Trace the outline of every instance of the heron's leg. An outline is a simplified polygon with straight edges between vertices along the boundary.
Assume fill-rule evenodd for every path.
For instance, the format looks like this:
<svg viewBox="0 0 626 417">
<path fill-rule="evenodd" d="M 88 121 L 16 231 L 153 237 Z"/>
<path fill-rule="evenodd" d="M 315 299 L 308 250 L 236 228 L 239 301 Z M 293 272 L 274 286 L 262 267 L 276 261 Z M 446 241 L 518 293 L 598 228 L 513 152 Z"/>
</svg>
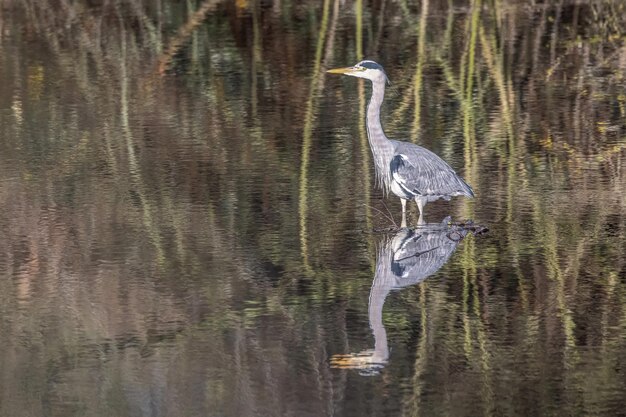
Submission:
<svg viewBox="0 0 626 417">
<path fill-rule="evenodd" d="M 406 205 L 407 201 L 406 200 L 401 198 L 402 210 L 402 215 L 401 228 L 405 228 L 407 227 L 406 216 Z"/>
<path fill-rule="evenodd" d="M 420 225 L 424 224 L 423 210 L 426 203 L 425 199 L 419 198 L 421 197 L 415 197 L 415 201 L 418 207 L 419 211 L 419 217 L 418 224 Z"/>
</svg>

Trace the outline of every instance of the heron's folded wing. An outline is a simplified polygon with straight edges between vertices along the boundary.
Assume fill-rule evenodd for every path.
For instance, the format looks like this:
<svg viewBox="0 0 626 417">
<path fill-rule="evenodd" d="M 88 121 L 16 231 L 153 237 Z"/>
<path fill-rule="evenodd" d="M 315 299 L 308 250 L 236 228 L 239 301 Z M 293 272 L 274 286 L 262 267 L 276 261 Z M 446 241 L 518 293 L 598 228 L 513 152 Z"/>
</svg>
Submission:
<svg viewBox="0 0 626 417">
<path fill-rule="evenodd" d="M 472 190 L 454 171 L 447 163 L 434 153 L 422 147 L 404 142 L 398 142 L 399 145 L 396 150 L 396 154 L 392 159 L 390 166 L 392 177 L 402 188 L 411 193 L 424 196 L 437 196 L 442 197 L 460 195 L 473 196 Z"/>
</svg>

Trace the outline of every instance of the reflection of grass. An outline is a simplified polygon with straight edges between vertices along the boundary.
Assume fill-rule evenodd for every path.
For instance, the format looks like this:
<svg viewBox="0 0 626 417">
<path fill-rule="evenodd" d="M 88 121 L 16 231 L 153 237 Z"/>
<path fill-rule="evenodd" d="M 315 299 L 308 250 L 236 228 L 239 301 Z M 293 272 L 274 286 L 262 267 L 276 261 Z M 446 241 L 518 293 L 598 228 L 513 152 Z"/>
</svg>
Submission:
<svg viewBox="0 0 626 417">
<path fill-rule="evenodd" d="M 464 95 L 463 114 L 464 150 L 466 167 L 471 167 L 475 159 L 475 130 L 473 124 L 474 120 L 473 113 L 474 107 L 473 103 L 476 54 L 476 43 L 481 5 L 481 0 L 475 0 L 472 4 L 472 9 L 470 31 L 468 49 L 467 54 L 468 58 L 467 69 L 467 74 L 463 79 L 466 90 L 460 92 Z M 462 65 L 461 70 L 462 78 L 464 69 Z M 472 177 L 467 179 L 471 181 Z M 471 169 L 469 174 L 472 174 Z"/>
<path fill-rule="evenodd" d="M 363 266 L 371 262 L 371 236 L 354 236 L 350 205 L 371 201 L 369 150 L 363 125 L 366 95 L 362 85 L 358 91 L 359 113 L 360 158 L 343 155 L 318 162 L 331 173 L 322 193 L 312 192 L 311 156 L 318 145 L 313 137 L 324 58 L 321 38 L 329 36 L 331 2 L 325 1 L 319 19 L 301 19 L 302 4 L 315 11 L 319 3 L 284 1 L 271 12 L 259 2 L 246 2 L 250 15 L 238 16 L 225 7 L 200 22 L 177 48 L 167 77 L 145 78 L 204 2 L 175 2 L 156 13 L 146 2 L 121 0 L 113 9 L 56 10 L 45 1 L 25 1 L 30 13 L 16 32 L 11 21 L 2 22 L 9 44 L 19 34 L 28 34 L 28 43 L 41 42 L 51 63 L 43 65 L 27 51 L 1 70 L 16 123 L 2 124 L 1 197 L 9 223 L 2 223 L 1 254 L 19 270 L 20 283 L 2 280 L 4 316 L 20 310 L 33 319 L 5 323 L 9 335 L 26 335 L 42 354 L 32 357 L 5 344 L 2 356 L 20 359 L 7 365 L 5 375 L 76 376 L 79 344 L 94 340 L 106 381 L 123 393 L 123 376 L 137 377 L 129 366 L 111 370 L 131 348 L 102 345 L 126 332 L 133 333 L 175 384 L 203 371 L 177 374 L 164 359 L 174 349 L 182 360 L 188 352 L 213 352 L 205 371 L 223 376 L 197 380 L 214 389 L 207 403 L 223 407 L 236 379 L 250 395 L 245 401 L 268 397 L 290 412 L 292 405 L 262 384 L 257 369 L 297 386 L 289 354 L 294 348 L 306 351 L 298 364 L 318 378 L 310 397 L 341 403 L 334 395 L 346 389 L 348 376 L 329 375 L 326 360 L 348 338 L 350 317 L 365 310 Z M 416 290 L 412 313 L 387 315 L 394 333 L 392 362 L 383 375 L 386 388 L 412 383 L 406 390 L 386 390 L 385 402 L 402 397 L 407 415 L 429 415 L 436 402 L 450 414 L 463 414 L 451 399 L 470 390 L 479 413 L 534 415 L 554 413 L 552 396 L 569 399 L 564 414 L 593 414 L 599 410 L 615 411 L 615 399 L 602 394 L 624 392 L 620 360 L 626 348 L 626 286 L 621 278 L 625 236 L 624 105 L 622 54 L 623 40 L 613 37 L 626 17 L 616 2 L 565 5 L 556 28 L 551 3 L 521 8 L 498 1 L 484 7 L 476 0 L 450 3 L 444 26 L 436 4 L 386 1 L 384 25 L 373 24 L 368 2 L 360 2 L 356 22 L 343 18 L 333 49 L 336 58 L 362 55 L 368 36 L 383 39 L 379 50 L 369 50 L 399 67 L 407 51 L 419 50 L 417 72 L 397 69 L 408 88 L 392 118 L 393 126 L 421 126 L 421 133 L 445 142 L 445 149 L 479 193 L 475 203 L 455 199 L 450 205 L 496 230 L 486 239 L 467 240 L 460 255 L 439 278 Z M 73 315 L 60 316 L 57 326 L 35 306 L 37 300 L 52 303 L 62 293 Z M 150 319 L 163 326 L 175 322 L 186 330 L 164 343 L 143 332 Z M 4 398 L 37 399 L 45 387 L 37 386 L 15 398 L 16 386 L 7 386 Z M 41 323 L 70 336 L 44 346 Z M 300 286 L 302 260 L 317 267 L 303 290 Z M 258 331 L 269 322 L 285 332 L 278 337 Z M 311 54 L 310 79 L 302 78 L 302 58 Z M 80 406 L 90 410 L 93 387 L 87 386 Z M 80 263 L 67 258 L 79 242 L 93 242 L 80 248 Z M 16 306 L 10 300 L 15 291 L 31 294 Z M 339 209 L 319 213 L 309 207 L 329 207 L 332 198 Z M 18 249 L 25 245 L 31 255 L 23 266 Z M 442 71 L 429 77 L 421 69 L 434 64 Z M 115 228 L 127 230 L 133 241 L 122 240 Z M 46 274 L 46 267 L 64 278 L 56 281 Z M 308 47 L 311 32 L 318 34 L 314 49 Z M 106 315 L 91 307 L 114 306 Z M 409 370 L 396 361 L 415 359 Z M 310 232 L 327 239 L 323 243 L 311 240 Z M 565 19 L 577 12 L 578 27 Z M 372 392 L 369 401 L 377 402 L 383 394 Z M 143 357 L 134 366 L 147 370 Z"/>
<path fill-rule="evenodd" d="M 310 155 L 312 143 L 312 133 L 319 89 L 322 78 L 324 75 L 321 70 L 323 51 L 327 32 L 330 10 L 330 0 L 325 0 L 323 6 L 322 19 L 318 33 L 315 54 L 315 59 L 313 65 L 308 98 L 305 112 L 301 155 L 299 198 L 299 214 L 300 236 L 301 251 L 303 264 L 307 270 L 310 268 L 308 249 L 308 232 L 307 228 L 308 204 L 308 191 Z"/>
<path fill-rule="evenodd" d="M 152 209 L 153 200 L 146 199 L 146 188 L 143 180 L 140 166 L 139 166 L 135 152 L 135 145 L 130 127 L 129 118 L 129 94 L 128 87 L 129 81 L 126 68 L 126 56 L 127 52 L 126 35 L 125 30 L 122 29 L 121 40 L 121 60 L 120 71 L 121 83 L 120 104 L 121 122 L 125 140 L 129 165 L 129 170 L 135 190 L 140 202 L 143 213 L 143 221 L 147 231 L 157 251 L 157 261 L 161 265 L 165 260 L 159 233 L 154 222 L 153 207 Z"/>
<path fill-rule="evenodd" d="M 366 104 L 364 82 L 359 79 L 358 86 L 359 108 L 359 139 L 362 164 L 361 168 L 362 172 L 362 194 L 365 213 L 366 227 L 367 230 L 372 230 L 371 191 L 372 187 L 371 174 L 371 162 L 369 144 L 365 128 L 366 108 Z M 362 14 L 363 4 L 363 0 L 357 0 L 356 5 L 356 56 L 359 61 L 363 59 L 363 18 Z M 368 253 L 374 255 L 375 251 L 371 241 L 368 240 Z M 374 262 L 371 262 L 371 267 L 373 271 L 375 267 Z"/>
</svg>

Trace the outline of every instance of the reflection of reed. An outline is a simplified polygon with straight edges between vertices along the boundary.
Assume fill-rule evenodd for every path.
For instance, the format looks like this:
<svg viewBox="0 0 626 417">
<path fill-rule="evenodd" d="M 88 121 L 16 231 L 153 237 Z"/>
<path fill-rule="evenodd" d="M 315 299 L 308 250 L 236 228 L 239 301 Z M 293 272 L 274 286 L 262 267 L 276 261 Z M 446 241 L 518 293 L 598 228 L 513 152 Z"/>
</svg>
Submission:
<svg viewBox="0 0 626 417">
<path fill-rule="evenodd" d="M 411 141 L 416 144 L 419 138 L 421 115 L 422 76 L 423 71 L 423 67 L 426 60 L 425 52 L 426 35 L 426 31 L 428 12 L 429 0 L 423 0 L 421 3 L 421 7 L 420 18 L 418 28 L 417 57 L 417 61 L 413 83 L 414 105 L 414 112 L 412 129 L 411 134 Z"/>
<path fill-rule="evenodd" d="M 554 398 L 564 398 L 557 411 L 567 415 L 622 412 L 626 292 L 623 280 L 625 241 L 626 179 L 623 80 L 626 53 L 619 32 L 626 16 L 620 3 L 610 2 L 517 5 L 497 1 L 478 14 L 473 74 L 469 79 L 473 2 L 430 2 L 423 65 L 441 68 L 433 77 L 422 75 L 422 97 L 427 92 L 434 120 L 422 121 L 422 133 L 457 157 L 487 197 L 465 212 L 497 226 L 499 235 L 476 242 L 466 239 L 462 252 L 445 266 L 445 278 L 397 294 L 413 308 L 415 320 L 385 312 L 384 326 L 407 343 L 395 343 L 392 362 L 415 357 L 412 367 L 385 370 L 385 390 L 368 390 L 327 374 L 328 351 L 349 352 L 347 321 L 368 307 L 357 299 L 363 266 L 370 259 L 364 245 L 346 246 L 354 237 L 349 208 L 365 179 L 353 187 L 344 177 L 328 177 L 325 194 L 304 190 L 308 208 L 335 197 L 344 211 L 307 211 L 305 229 L 329 237 L 322 243 L 307 239 L 309 263 L 317 266 L 304 287 L 300 280 L 299 220 L 294 219 L 302 156 L 299 141 L 311 89 L 300 73 L 302 56 L 312 56 L 308 34 L 318 32 L 320 20 L 302 18 L 303 7 L 319 7 L 317 2 L 275 1 L 271 17 L 261 3 L 247 2 L 258 14 L 247 24 L 226 6 L 194 28 L 192 48 L 179 47 L 171 76 L 142 80 L 195 10 L 139 0 L 124 0 L 91 10 L 84 2 L 23 1 L 3 6 L 1 40 L 12 59 L 0 64 L 0 103 L 4 111 L 0 125 L 1 233 L 0 325 L 5 342 L 0 347 L 2 378 L 26 382 L 1 386 L 0 415 L 45 415 L 42 403 L 62 414 L 125 415 L 142 413 L 139 398 L 156 398 L 180 408 L 169 413 L 238 415 L 237 411 L 330 414 L 350 401 L 356 415 L 385 415 L 392 399 L 402 403 L 406 415 L 452 414 L 543 415 L 556 413 Z M 379 40 L 385 58 L 406 86 L 407 106 L 392 122 L 407 127 L 413 120 L 407 109 L 415 98 L 413 74 L 401 69 L 404 51 L 415 51 L 415 27 L 402 22 L 420 20 L 421 10 L 411 2 L 386 2 L 383 26 L 364 1 L 361 32 Z M 353 55 L 353 20 L 342 20 L 333 49 L 337 56 Z M 365 172 L 359 157 L 324 161 L 330 172 Z M 24 14 L 6 14 L 6 7 L 24 7 Z M 258 89 L 255 100 L 249 88 L 256 73 Z M 263 53 L 253 72 L 254 49 Z M 257 104 L 257 119 L 251 119 L 251 104 Z M 333 115 L 328 123 L 343 123 Z"/>
<path fill-rule="evenodd" d="M 136 193 L 143 211 L 143 219 L 144 225 L 149 233 L 152 242 L 155 246 L 157 250 L 157 261 L 160 263 L 164 262 L 164 252 L 163 252 L 159 234 L 155 226 L 152 211 L 151 203 L 146 197 L 146 190 L 135 152 L 135 146 L 134 139 L 131 132 L 129 118 L 129 79 L 126 66 L 127 60 L 127 55 L 126 32 L 122 25 L 120 40 L 121 38 L 120 84 L 121 82 L 120 103 L 120 116 L 122 129 L 126 143 L 126 147 L 129 166 L 129 172 L 134 186 L 132 191 Z"/>
<path fill-rule="evenodd" d="M 365 94 L 365 86 L 363 81 L 359 79 L 358 86 L 359 110 L 359 141 L 362 165 L 361 166 L 362 178 L 363 182 L 362 187 L 363 203 L 367 230 L 372 230 L 371 189 L 372 191 L 371 176 L 371 161 L 370 154 L 371 152 L 368 141 L 365 126 L 366 103 Z M 363 0 L 357 0 L 356 5 L 356 58 L 358 62 L 364 58 L 363 50 L 363 19 L 362 14 L 363 4 Z M 373 247 L 368 239 L 368 252 L 372 252 Z"/>
<path fill-rule="evenodd" d="M 328 27 L 330 0 L 324 0 L 322 19 L 318 34 L 315 56 L 304 120 L 305 120 L 303 131 L 300 174 L 299 201 L 299 213 L 300 239 L 302 259 L 306 270 L 310 269 L 308 245 L 307 219 L 308 213 L 308 187 L 309 179 L 308 175 L 312 142 L 312 135 L 319 94 L 324 82 L 324 74 L 321 70 L 332 55 L 334 40 L 334 35 L 336 28 L 339 10 L 339 0 L 334 0 L 333 12 L 330 30 Z M 327 54 L 323 57 L 324 46 Z M 328 35 L 327 45 L 324 43 Z"/>
<path fill-rule="evenodd" d="M 464 152 L 466 167 L 472 166 L 476 158 L 475 153 L 475 130 L 473 126 L 474 118 L 474 103 L 473 105 L 476 53 L 477 36 L 481 5 L 481 0 L 474 0 L 472 3 L 472 9 L 470 25 L 468 49 L 463 57 L 464 59 L 461 68 L 461 93 L 465 99 L 462 105 L 463 111 Z M 473 181 L 472 175 L 473 173 L 470 169 L 467 178 L 468 181 Z M 464 74 L 464 64 L 467 55 L 467 75 Z"/>
<path fill-rule="evenodd" d="M 317 41 L 309 91 L 309 97 L 307 101 L 303 133 L 300 170 L 299 205 L 300 243 L 303 263 L 306 269 L 310 268 L 308 249 L 307 213 L 308 211 L 308 184 L 309 180 L 308 176 L 312 138 L 312 134 L 314 118 L 320 80 L 324 76 L 321 70 L 322 53 L 328 24 L 330 4 L 330 0 L 324 0 L 322 18 L 317 38 Z"/>
<path fill-rule="evenodd" d="M 174 57 L 180 50 L 194 32 L 199 25 L 202 24 L 206 16 L 213 10 L 214 10 L 221 0 L 205 0 L 195 12 L 189 16 L 188 20 L 179 30 L 176 36 L 170 40 L 168 46 L 158 60 L 158 73 L 163 74 L 167 69 Z M 256 32 L 255 34 L 255 41 L 256 39 Z"/>
</svg>

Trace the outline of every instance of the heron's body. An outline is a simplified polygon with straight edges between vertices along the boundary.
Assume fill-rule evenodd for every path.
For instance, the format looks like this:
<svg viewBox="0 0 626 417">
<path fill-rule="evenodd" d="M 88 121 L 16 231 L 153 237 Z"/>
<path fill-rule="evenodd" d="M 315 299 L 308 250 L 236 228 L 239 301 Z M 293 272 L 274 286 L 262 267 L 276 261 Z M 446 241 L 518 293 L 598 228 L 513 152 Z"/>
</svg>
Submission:
<svg viewBox="0 0 626 417">
<path fill-rule="evenodd" d="M 373 61 L 363 61 L 352 67 L 330 70 L 331 73 L 340 73 L 372 80 L 372 94 L 367 111 L 367 128 L 368 138 L 374 161 L 378 183 L 386 193 L 390 192 L 401 198 L 403 212 L 402 221 L 402 227 L 406 227 L 406 201 L 413 200 L 417 203 L 420 213 L 419 223 L 423 223 L 423 209 L 426 203 L 440 199 L 448 200 L 455 196 L 466 196 L 470 198 L 474 196 L 472 189 L 445 161 L 432 152 L 420 146 L 406 142 L 391 140 L 386 137 L 380 121 L 380 110 L 384 97 L 387 78 L 382 67 Z"/>
</svg>

